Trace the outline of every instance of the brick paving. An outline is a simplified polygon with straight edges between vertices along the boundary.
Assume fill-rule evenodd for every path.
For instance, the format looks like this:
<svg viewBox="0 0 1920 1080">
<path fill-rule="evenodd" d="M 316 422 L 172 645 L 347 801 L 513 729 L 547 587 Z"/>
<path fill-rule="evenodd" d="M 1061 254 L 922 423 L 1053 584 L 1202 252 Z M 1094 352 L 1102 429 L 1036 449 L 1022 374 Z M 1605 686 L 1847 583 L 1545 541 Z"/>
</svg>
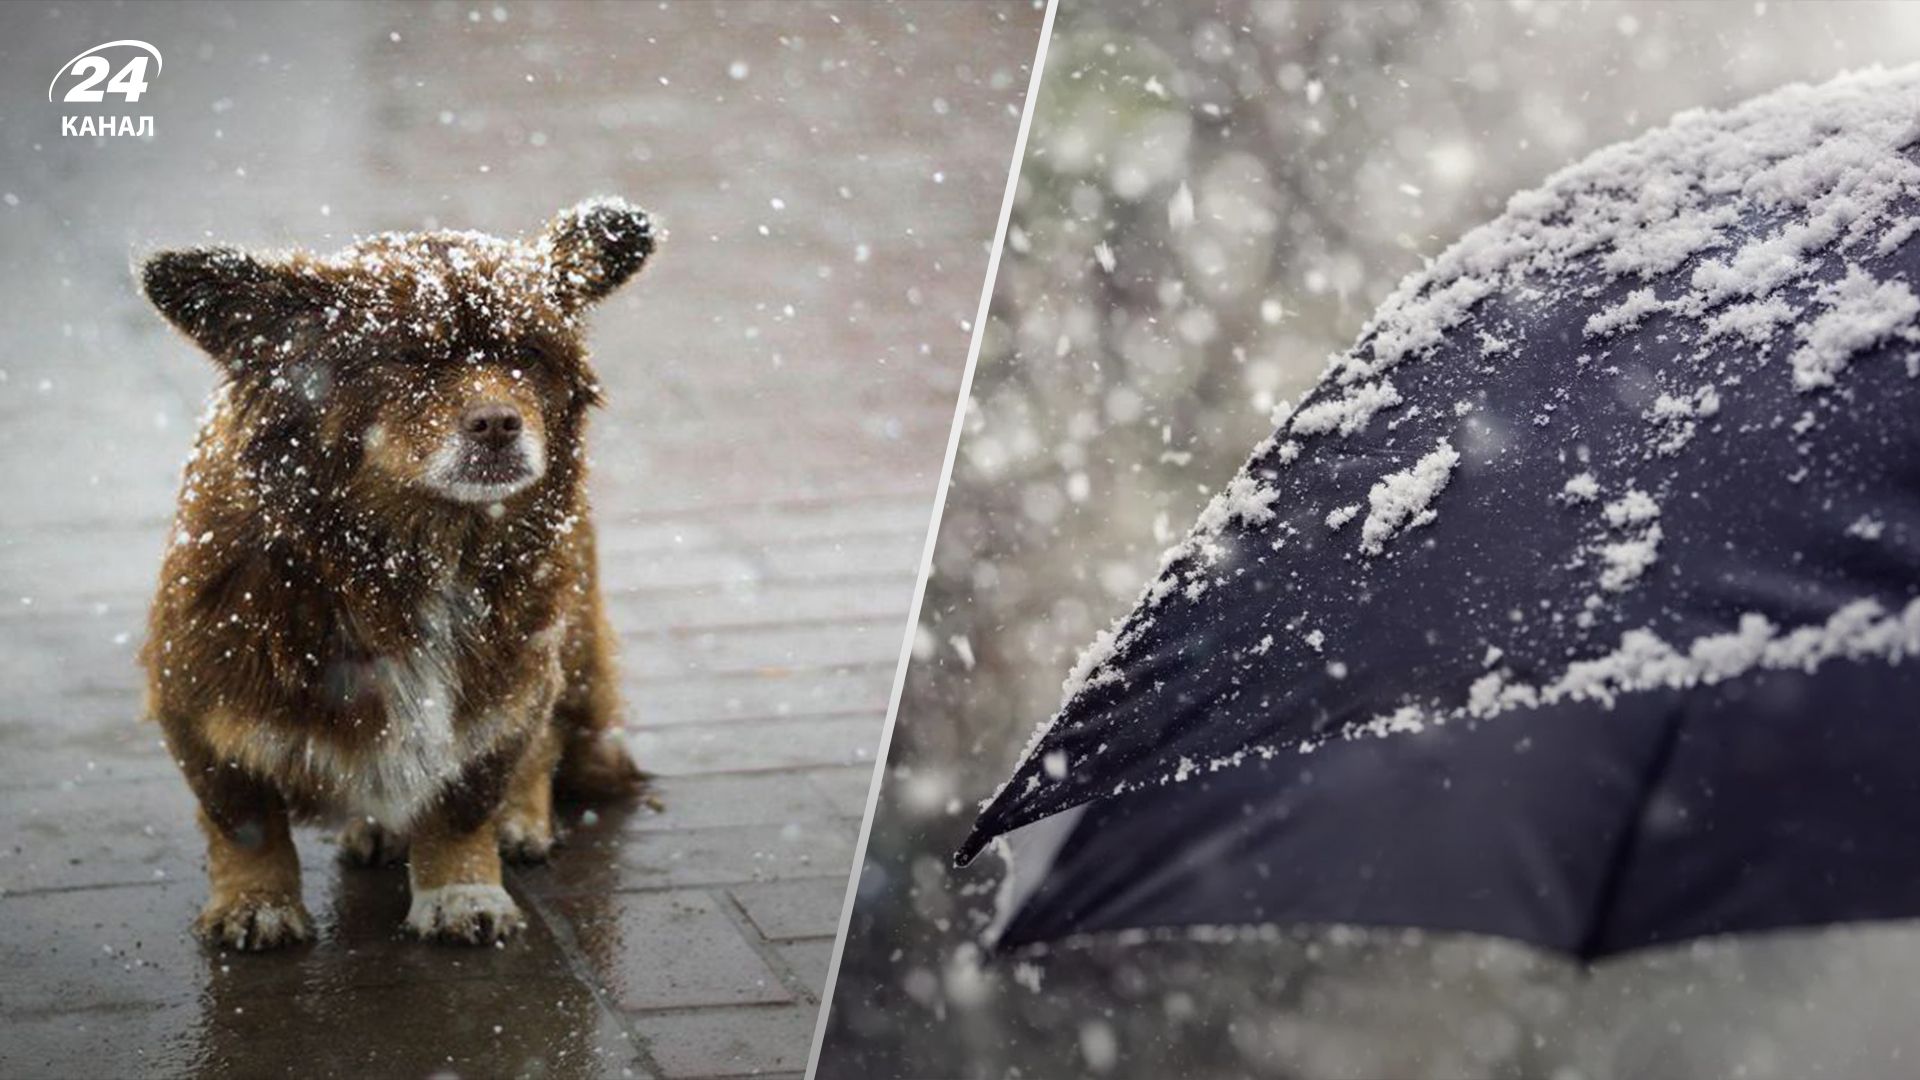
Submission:
<svg viewBox="0 0 1920 1080">
<path fill-rule="evenodd" d="M 0 1075 L 727 1076 L 803 1070 L 941 458 L 1041 12 L 1024 5 L 480 5 L 411 7 L 13 6 L 0 13 L 0 248 L 10 316 L 0 336 L 0 888 Z M 520 232 L 582 195 L 616 191 L 656 210 L 673 234 L 652 267 L 599 313 L 592 342 L 611 405 L 596 421 L 594 494 L 636 750 L 661 804 L 564 811 L 570 840 L 551 865 L 509 873 L 532 924 L 524 939 L 492 951 L 427 946 L 400 938 L 404 872 L 342 869 L 327 830 L 299 832 L 318 944 L 276 956 L 216 956 L 185 933 L 205 890 L 190 798 L 140 711 L 136 650 L 182 460 L 212 373 L 135 298 L 126 270 L 131 251 L 204 239 L 325 246 L 360 232 L 429 224 Z M 152 144 L 62 139 L 44 85 L 59 62 L 90 44 L 127 36 L 155 42 L 169 59 L 140 111 L 158 117 Z"/>
</svg>

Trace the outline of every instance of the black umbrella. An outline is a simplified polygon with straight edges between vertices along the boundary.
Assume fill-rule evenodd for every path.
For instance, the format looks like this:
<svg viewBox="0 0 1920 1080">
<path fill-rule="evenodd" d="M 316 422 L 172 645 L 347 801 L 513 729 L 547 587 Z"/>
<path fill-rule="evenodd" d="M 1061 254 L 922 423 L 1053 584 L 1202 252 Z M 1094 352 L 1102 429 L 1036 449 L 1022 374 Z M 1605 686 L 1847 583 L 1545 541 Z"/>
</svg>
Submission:
<svg viewBox="0 0 1920 1080">
<path fill-rule="evenodd" d="M 1920 668 L 1920 498 L 1920 67 L 1783 89 L 1724 113 L 1694 112 L 1560 172 L 1409 279 L 1209 507 L 1131 612 L 1093 646 L 1068 681 L 1065 703 L 979 817 L 961 860 L 1007 832 L 1080 808 L 1016 874 L 1003 947 L 1097 931 L 1213 928 L 1302 922 L 1409 925 L 1506 935 L 1587 957 L 1702 934 L 1920 914 Z"/>
</svg>

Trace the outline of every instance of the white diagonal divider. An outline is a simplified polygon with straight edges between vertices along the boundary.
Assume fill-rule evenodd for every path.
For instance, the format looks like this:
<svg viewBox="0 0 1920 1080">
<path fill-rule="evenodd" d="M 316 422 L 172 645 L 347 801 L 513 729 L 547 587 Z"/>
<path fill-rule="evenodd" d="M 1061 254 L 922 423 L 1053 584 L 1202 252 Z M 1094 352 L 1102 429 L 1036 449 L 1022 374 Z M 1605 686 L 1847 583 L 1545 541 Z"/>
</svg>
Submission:
<svg viewBox="0 0 1920 1080">
<path fill-rule="evenodd" d="M 808 1058 L 807 1079 L 813 1080 L 818 1066 L 854 904 L 870 838 L 913 647 L 963 427 L 963 422 L 979 357 L 1044 68 L 1059 0 L 1047 0 L 1023 109 L 975 319 L 940 478 L 934 500 L 912 604 L 905 626 L 886 716 L 853 859 Z"/>
</svg>

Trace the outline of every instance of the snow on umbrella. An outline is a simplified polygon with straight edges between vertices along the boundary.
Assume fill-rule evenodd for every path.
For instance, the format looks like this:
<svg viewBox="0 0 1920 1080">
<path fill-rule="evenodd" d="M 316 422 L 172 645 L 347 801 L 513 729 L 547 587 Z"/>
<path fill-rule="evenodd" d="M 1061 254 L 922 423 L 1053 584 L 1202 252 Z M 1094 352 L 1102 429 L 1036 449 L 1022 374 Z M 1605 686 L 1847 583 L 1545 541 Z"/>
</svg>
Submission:
<svg viewBox="0 0 1920 1080">
<path fill-rule="evenodd" d="M 1006 947 L 1086 932 L 1321 922 L 1418 926 L 1505 935 L 1586 957 L 1704 934 L 1920 913 L 1920 647 L 1920 67 L 1789 87 L 1724 112 L 1695 111 L 1561 171 L 1409 278 L 1204 512 L 1129 614 L 1092 645 L 1065 684 L 1065 703 L 976 821 L 960 860 L 1016 828 L 1043 850 L 1015 863 L 999 940 Z"/>
</svg>

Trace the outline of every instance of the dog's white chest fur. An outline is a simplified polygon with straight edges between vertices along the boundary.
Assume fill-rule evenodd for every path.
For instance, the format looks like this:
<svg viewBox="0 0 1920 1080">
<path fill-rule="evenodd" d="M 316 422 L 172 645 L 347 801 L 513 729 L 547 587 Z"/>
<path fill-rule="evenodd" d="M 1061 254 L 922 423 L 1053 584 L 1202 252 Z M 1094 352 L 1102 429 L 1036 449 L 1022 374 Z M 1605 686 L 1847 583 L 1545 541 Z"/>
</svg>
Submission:
<svg viewBox="0 0 1920 1080">
<path fill-rule="evenodd" d="M 495 726 L 479 717 L 462 732 L 456 732 L 454 718 L 460 695 L 458 664 L 458 607 L 451 595 L 441 594 L 424 604 L 418 616 L 422 632 L 418 644 L 402 653 L 383 656 L 365 662 L 362 684 L 372 686 L 384 706 L 384 725 L 375 748 L 346 780 L 343 795 L 349 812 L 370 818 L 389 829 L 404 830 L 427 804 L 461 773 Z"/>
</svg>

